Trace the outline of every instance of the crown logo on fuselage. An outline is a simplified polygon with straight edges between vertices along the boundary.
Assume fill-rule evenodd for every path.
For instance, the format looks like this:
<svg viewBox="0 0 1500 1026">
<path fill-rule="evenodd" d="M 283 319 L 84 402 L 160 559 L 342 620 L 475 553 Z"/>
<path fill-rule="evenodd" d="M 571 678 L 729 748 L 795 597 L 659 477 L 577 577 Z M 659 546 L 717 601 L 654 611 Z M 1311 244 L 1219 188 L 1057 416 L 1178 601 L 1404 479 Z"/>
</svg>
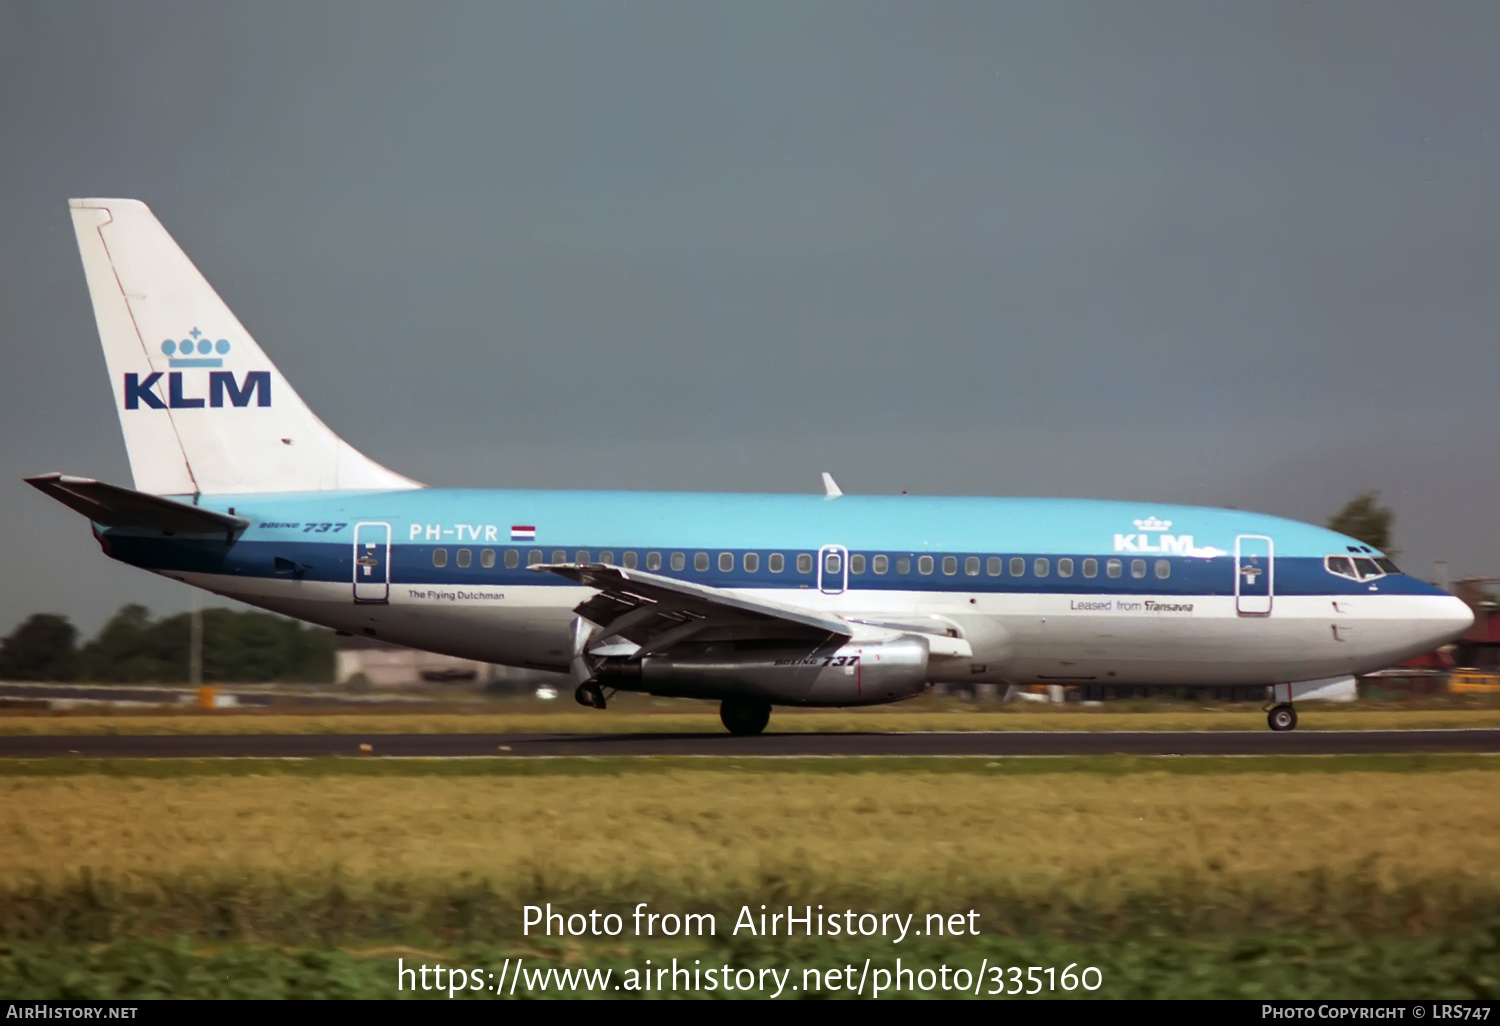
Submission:
<svg viewBox="0 0 1500 1026">
<path fill-rule="evenodd" d="M 223 357 L 231 350 L 231 344 L 227 339 L 211 340 L 196 326 L 189 333 L 190 337 L 180 340 L 166 339 L 161 344 L 161 350 L 169 359 L 169 365 L 174 368 L 187 367 L 223 367 Z"/>
<path fill-rule="evenodd" d="M 1171 529 L 1172 525 L 1171 521 L 1160 520 L 1153 516 L 1133 521 L 1134 525 L 1138 531 L 1167 531 Z"/>
</svg>

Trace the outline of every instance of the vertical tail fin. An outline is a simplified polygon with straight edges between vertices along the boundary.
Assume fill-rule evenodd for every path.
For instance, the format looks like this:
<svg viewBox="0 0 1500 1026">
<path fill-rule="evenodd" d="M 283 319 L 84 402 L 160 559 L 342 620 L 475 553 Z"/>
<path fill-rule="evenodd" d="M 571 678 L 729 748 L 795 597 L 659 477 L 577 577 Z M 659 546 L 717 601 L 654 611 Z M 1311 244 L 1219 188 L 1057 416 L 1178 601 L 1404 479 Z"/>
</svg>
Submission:
<svg viewBox="0 0 1500 1026">
<path fill-rule="evenodd" d="M 126 199 L 75 199 L 69 202 L 136 488 L 161 495 L 415 488 L 422 486 L 377 464 L 346 444 L 314 415 L 143 203 Z"/>
</svg>

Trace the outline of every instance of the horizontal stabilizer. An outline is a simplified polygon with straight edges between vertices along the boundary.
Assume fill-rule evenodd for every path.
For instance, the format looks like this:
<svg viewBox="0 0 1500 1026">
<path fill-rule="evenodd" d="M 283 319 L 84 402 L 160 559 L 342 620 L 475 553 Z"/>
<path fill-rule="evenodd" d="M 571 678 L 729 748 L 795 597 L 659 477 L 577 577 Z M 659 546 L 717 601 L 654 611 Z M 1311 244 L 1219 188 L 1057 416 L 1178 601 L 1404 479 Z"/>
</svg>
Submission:
<svg viewBox="0 0 1500 1026">
<path fill-rule="evenodd" d="M 108 527 L 135 527 L 161 530 L 165 534 L 219 534 L 239 532 L 249 526 L 250 521 L 245 518 L 192 506 L 168 499 L 86 478 L 53 473 L 25 479 L 29 484 L 96 523 Z"/>
</svg>

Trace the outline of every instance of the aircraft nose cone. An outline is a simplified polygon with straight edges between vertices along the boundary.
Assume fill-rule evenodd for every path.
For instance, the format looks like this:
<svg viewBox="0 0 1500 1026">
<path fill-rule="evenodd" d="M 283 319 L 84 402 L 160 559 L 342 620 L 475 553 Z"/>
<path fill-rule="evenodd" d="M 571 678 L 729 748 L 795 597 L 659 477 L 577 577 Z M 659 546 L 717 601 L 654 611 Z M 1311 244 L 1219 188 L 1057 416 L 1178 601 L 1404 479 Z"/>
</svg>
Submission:
<svg viewBox="0 0 1500 1026">
<path fill-rule="evenodd" d="M 1430 618 L 1432 624 L 1435 640 L 1434 644 L 1441 644 L 1459 637 L 1471 627 L 1475 621 L 1474 613 L 1468 604 L 1453 596 L 1445 596 L 1432 611 Z"/>
</svg>

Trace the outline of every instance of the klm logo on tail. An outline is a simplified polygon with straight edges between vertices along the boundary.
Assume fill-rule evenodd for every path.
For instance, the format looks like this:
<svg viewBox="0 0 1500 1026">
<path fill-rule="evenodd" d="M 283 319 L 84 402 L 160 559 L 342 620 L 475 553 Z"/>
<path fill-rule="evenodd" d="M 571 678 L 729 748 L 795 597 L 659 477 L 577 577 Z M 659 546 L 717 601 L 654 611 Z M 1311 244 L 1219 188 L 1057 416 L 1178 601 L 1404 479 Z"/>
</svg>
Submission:
<svg viewBox="0 0 1500 1026">
<path fill-rule="evenodd" d="M 208 376 L 208 397 L 190 396 L 184 392 L 184 375 L 179 369 L 166 372 L 167 386 L 166 399 L 156 390 L 165 372 L 151 372 L 143 378 L 138 373 L 125 373 L 124 378 L 124 409 L 172 409 L 219 408 L 225 406 L 225 398 L 234 407 L 248 407 L 253 396 L 258 407 L 271 407 L 271 377 L 268 371 L 247 371 L 242 383 L 237 382 L 232 371 L 211 370 Z M 210 340 L 195 326 L 187 338 L 180 340 L 165 339 L 160 346 L 172 368 L 217 368 L 223 366 L 223 358 L 232 348 L 227 339 Z"/>
</svg>

